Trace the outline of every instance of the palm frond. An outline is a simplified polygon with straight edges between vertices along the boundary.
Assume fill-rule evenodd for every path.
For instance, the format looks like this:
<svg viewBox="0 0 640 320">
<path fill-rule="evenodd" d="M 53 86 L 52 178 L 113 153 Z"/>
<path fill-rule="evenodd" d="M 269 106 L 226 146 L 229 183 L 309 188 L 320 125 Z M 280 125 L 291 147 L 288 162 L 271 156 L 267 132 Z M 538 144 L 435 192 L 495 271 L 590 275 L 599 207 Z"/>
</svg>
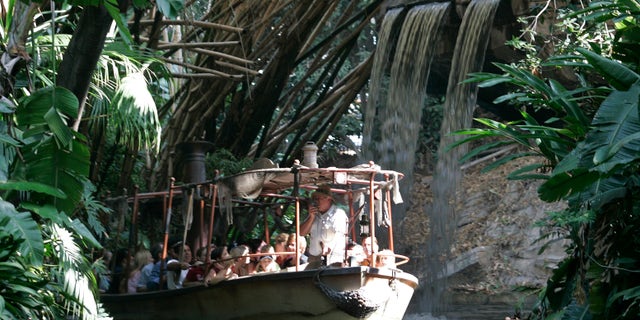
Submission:
<svg viewBox="0 0 640 320">
<path fill-rule="evenodd" d="M 95 317 L 98 313 L 97 301 L 91 288 L 96 288 L 95 278 L 80 248 L 76 243 L 72 233 L 58 224 L 53 223 L 48 226 L 49 231 L 51 232 L 52 248 L 56 257 L 59 262 L 55 278 L 62 289 L 62 293 L 65 297 L 65 309 L 73 315 L 80 316 L 84 319 L 89 319 Z"/>
<path fill-rule="evenodd" d="M 8 219 L 7 230 L 18 239 L 25 239 L 20 245 L 20 251 L 23 257 L 33 266 L 38 267 L 42 265 L 44 258 L 44 246 L 41 233 L 36 222 L 32 218 L 29 212 L 21 212 L 17 211 L 13 204 L 3 200 L 0 200 L 0 220 L 6 218 Z"/>
<path fill-rule="evenodd" d="M 21 253 L 21 243 L 25 240 L 9 233 L 8 230 L 11 230 L 11 223 L 7 217 L 0 218 L 0 283 L 2 283 L 2 294 L 0 297 L 0 317 L 3 319 L 44 319 L 53 318 L 49 313 L 49 304 L 52 304 L 53 300 L 50 294 L 44 289 L 47 281 L 42 272 L 26 261 L 24 256 Z"/>
<path fill-rule="evenodd" d="M 159 120 L 158 113 L 155 103 L 147 87 L 146 81 L 142 74 L 138 73 L 126 75 L 112 100 L 112 108 L 114 123 L 113 129 L 120 132 L 122 142 L 132 149 L 137 151 L 143 148 L 151 149 L 158 152 L 160 144 L 161 125 Z"/>
</svg>

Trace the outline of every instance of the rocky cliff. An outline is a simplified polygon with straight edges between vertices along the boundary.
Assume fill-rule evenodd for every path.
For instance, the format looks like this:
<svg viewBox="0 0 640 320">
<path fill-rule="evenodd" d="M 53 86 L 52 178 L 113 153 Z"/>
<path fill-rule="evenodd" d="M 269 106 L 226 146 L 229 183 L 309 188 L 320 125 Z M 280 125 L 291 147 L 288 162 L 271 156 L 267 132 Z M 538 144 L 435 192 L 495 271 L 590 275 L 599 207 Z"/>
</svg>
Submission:
<svg viewBox="0 0 640 320">
<path fill-rule="evenodd" d="M 565 255 L 561 230 L 549 230 L 538 226 L 537 222 L 546 217 L 546 212 L 562 210 L 562 203 L 546 203 L 539 200 L 537 194 L 539 182 L 507 180 L 507 176 L 510 172 L 540 159 L 522 159 L 486 173 L 480 171 L 489 161 L 474 165 L 464 170 L 464 181 L 458 189 L 457 214 L 457 229 L 450 249 L 451 255 L 446 264 L 446 272 L 448 276 L 448 290 L 454 302 L 498 302 L 515 303 L 514 298 L 521 296 L 515 290 L 525 288 L 534 289 L 543 286 L 552 269 Z M 425 239 L 429 239 L 429 205 L 432 201 L 430 187 L 437 182 L 429 175 L 416 173 L 408 212 L 397 229 L 402 236 L 402 253 L 412 257 L 411 261 L 401 268 L 415 274 L 422 280 L 427 271 L 423 266 L 426 253 Z M 539 254 L 544 245 L 547 249 Z"/>
</svg>

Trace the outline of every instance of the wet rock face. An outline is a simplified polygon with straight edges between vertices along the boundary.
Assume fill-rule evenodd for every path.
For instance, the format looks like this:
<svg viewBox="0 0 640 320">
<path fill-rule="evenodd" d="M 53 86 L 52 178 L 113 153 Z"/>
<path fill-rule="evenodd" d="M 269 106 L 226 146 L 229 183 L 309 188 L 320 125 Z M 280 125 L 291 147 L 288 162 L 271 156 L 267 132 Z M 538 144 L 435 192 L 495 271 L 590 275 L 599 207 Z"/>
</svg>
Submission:
<svg viewBox="0 0 640 320">
<path fill-rule="evenodd" d="M 486 163 L 471 167 L 464 172 L 464 180 L 457 193 L 456 216 L 457 228 L 446 266 L 451 291 L 479 293 L 485 296 L 510 291 L 514 286 L 539 287 L 546 282 L 551 270 L 565 255 L 562 241 L 555 241 L 541 256 L 537 253 L 550 239 L 538 240 L 555 230 L 547 230 L 536 226 L 536 222 L 544 218 L 546 212 L 561 210 L 562 204 L 547 204 L 538 199 L 537 190 L 540 182 L 526 181 L 510 181 L 505 178 L 509 173 L 536 160 L 529 159 L 515 162 L 485 174 L 479 172 Z M 432 203 L 431 186 L 439 182 L 432 179 L 433 160 L 426 156 L 417 163 L 408 210 L 400 224 L 396 224 L 396 252 L 410 256 L 412 260 L 401 268 L 415 274 L 422 280 L 429 270 L 425 270 L 426 242 L 429 237 L 429 213 L 426 208 Z M 490 42 L 487 49 L 483 71 L 501 73 L 493 66 L 494 62 L 508 63 L 521 59 L 523 54 L 505 45 L 506 41 L 521 34 L 522 25 L 517 21 L 517 17 L 529 14 L 529 9 L 537 3 L 525 0 L 501 1 L 492 27 Z M 440 95 L 446 91 L 450 68 L 461 18 L 470 0 L 457 0 L 452 3 L 447 22 L 441 28 L 442 33 L 431 68 L 427 90 L 429 94 Z M 514 109 L 495 105 L 491 101 L 508 91 L 503 86 L 480 89 L 477 103 L 482 110 L 490 112 L 502 119 L 512 120 L 520 116 Z M 407 4 L 413 1 L 388 1 L 389 6 Z"/>
<path fill-rule="evenodd" d="M 515 169 L 531 163 L 533 159 L 511 163 L 488 173 L 479 173 L 483 164 L 466 170 L 462 185 L 457 192 L 456 214 L 457 228 L 454 241 L 450 247 L 451 256 L 447 261 L 446 269 L 450 292 L 478 293 L 484 296 L 508 293 L 518 286 L 538 288 L 544 285 L 551 271 L 565 255 L 562 241 L 553 242 L 540 256 L 537 252 L 553 238 L 539 240 L 552 231 L 537 226 L 536 222 L 544 218 L 546 212 L 562 210 L 562 203 L 546 203 L 539 200 L 537 194 L 539 182 L 506 180 L 506 176 Z M 396 235 L 402 235 L 402 239 L 397 239 L 401 246 L 400 252 L 407 255 L 412 259 L 403 269 L 416 275 L 422 280 L 429 271 L 425 270 L 426 242 L 429 237 L 429 219 L 428 204 L 432 201 L 430 187 L 434 182 L 429 175 L 415 174 L 410 208 L 399 226 Z M 460 297 L 460 294 L 453 294 L 452 298 Z"/>
</svg>

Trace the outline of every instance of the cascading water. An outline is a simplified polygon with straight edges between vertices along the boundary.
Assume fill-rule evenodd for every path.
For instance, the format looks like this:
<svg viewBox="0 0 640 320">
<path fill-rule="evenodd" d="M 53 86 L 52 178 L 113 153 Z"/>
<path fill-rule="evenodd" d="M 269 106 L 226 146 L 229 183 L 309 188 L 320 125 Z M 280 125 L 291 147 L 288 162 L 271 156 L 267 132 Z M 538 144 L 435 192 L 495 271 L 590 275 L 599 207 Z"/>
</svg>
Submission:
<svg viewBox="0 0 640 320">
<path fill-rule="evenodd" d="M 396 34 L 394 26 L 395 21 L 402 14 L 403 8 L 397 8 L 388 11 L 385 15 L 380 28 L 370 79 L 370 89 L 368 102 L 365 106 L 364 112 L 363 139 L 363 146 L 362 150 L 364 159 L 377 159 L 377 153 L 375 156 L 372 141 L 380 141 L 379 130 L 373 130 L 380 126 L 379 121 L 376 116 L 377 111 L 383 107 L 382 102 L 386 101 L 387 89 L 389 82 L 389 77 L 387 63 L 393 51 Z"/>
<path fill-rule="evenodd" d="M 408 194 L 412 182 L 411 175 L 415 161 L 415 151 L 417 147 L 417 137 L 420 129 L 422 109 L 426 98 L 426 86 L 430 69 L 439 35 L 439 29 L 450 3 L 432 3 L 413 7 L 407 13 L 401 28 L 390 68 L 386 64 L 391 52 L 393 23 L 401 14 L 401 9 L 389 10 L 382 25 L 380 38 L 372 72 L 369 107 L 365 112 L 365 123 L 363 143 L 364 155 L 370 159 L 374 159 L 383 166 L 406 173 L 401 187 L 403 194 Z M 393 209 L 398 212 L 403 210 Z"/>
<path fill-rule="evenodd" d="M 371 77 L 369 102 L 365 114 L 363 138 L 363 153 L 366 159 L 373 159 L 384 167 L 391 167 L 406 174 L 402 185 L 403 193 L 407 194 L 411 185 L 422 112 L 427 95 L 427 82 L 441 27 L 450 3 L 434 3 L 412 7 L 404 19 L 397 43 L 393 41 L 394 24 L 401 19 L 406 8 L 396 8 L 387 12 L 382 25 Z M 443 297 L 447 282 L 444 272 L 457 221 L 454 205 L 457 186 L 462 178 L 458 161 L 467 150 L 463 147 L 447 152 L 446 147 L 459 138 L 449 134 L 454 131 L 470 127 L 477 94 L 477 85 L 462 82 L 470 72 L 481 71 L 489 36 L 489 32 L 500 0 L 473 0 L 467 7 L 458 32 L 448 83 L 437 163 L 432 186 L 434 202 L 424 210 L 429 215 L 430 225 L 429 239 L 425 239 L 426 256 L 425 271 L 427 279 L 423 279 L 420 307 L 422 311 L 437 313 L 444 310 L 447 302 Z M 387 60 L 392 54 L 393 59 L 390 67 Z"/>
<path fill-rule="evenodd" d="M 458 160 L 468 151 L 464 146 L 447 151 L 447 146 L 463 137 L 452 136 L 450 132 L 471 127 L 473 111 L 476 105 L 477 85 L 472 83 L 462 83 L 467 77 L 469 73 L 481 71 L 489 38 L 489 32 L 500 0 L 474 0 L 467 6 L 458 34 L 448 84 L 443 112 L 443 119 L 441 129 L 441 138 L 438 150 L 438 158 L 432 184 L 433 202 L 430 208 L 424 208 L 430 217 L 430 235 L 427 245 L 427 290 L 423 291 L 422 309 L 434 313 L 444 311 L 447 301 L 442 295 L 446 287 L 447 276 L 444 272 L 449 256 L 451 244 L 457 224 L 457 218 L 455 208 L 457 188 L 462 176 Z"/>
</svg>

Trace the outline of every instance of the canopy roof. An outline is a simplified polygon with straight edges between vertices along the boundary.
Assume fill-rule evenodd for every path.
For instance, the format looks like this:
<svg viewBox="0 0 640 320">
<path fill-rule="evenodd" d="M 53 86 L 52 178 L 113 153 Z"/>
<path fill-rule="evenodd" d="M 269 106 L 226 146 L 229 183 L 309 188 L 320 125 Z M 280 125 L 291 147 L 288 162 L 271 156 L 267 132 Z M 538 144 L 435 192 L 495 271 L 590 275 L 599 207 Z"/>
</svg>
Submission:
<svg viewBox="0 0 640 320">
<path fill-rule="evenodd" d="M 327 184 L 331 186 L 333 192 L 340 193 L 351 191 L 357 192 L 361 189 L 392 190 L 394 202 L 399 203 L 401 199 L 398 186 L 398 181 L 403 178 L 403 174 L 390 170 L 384 170 L 372 162 L 350 168 L 338 168 L 334 167 L 324 168 L 311 168 L 300 165 L 295 165 L 290 168 L 263 168 L 251 169 L 238 174 L 218 179 L 216 184 L 221 192 L 233 198 L 255 199 L 262 194 L 277 194 L 288 189 L 294 189 L 295 195 L 300 189 L 307 190 L 313 190 L 322 185 Z"/>
</svg>

